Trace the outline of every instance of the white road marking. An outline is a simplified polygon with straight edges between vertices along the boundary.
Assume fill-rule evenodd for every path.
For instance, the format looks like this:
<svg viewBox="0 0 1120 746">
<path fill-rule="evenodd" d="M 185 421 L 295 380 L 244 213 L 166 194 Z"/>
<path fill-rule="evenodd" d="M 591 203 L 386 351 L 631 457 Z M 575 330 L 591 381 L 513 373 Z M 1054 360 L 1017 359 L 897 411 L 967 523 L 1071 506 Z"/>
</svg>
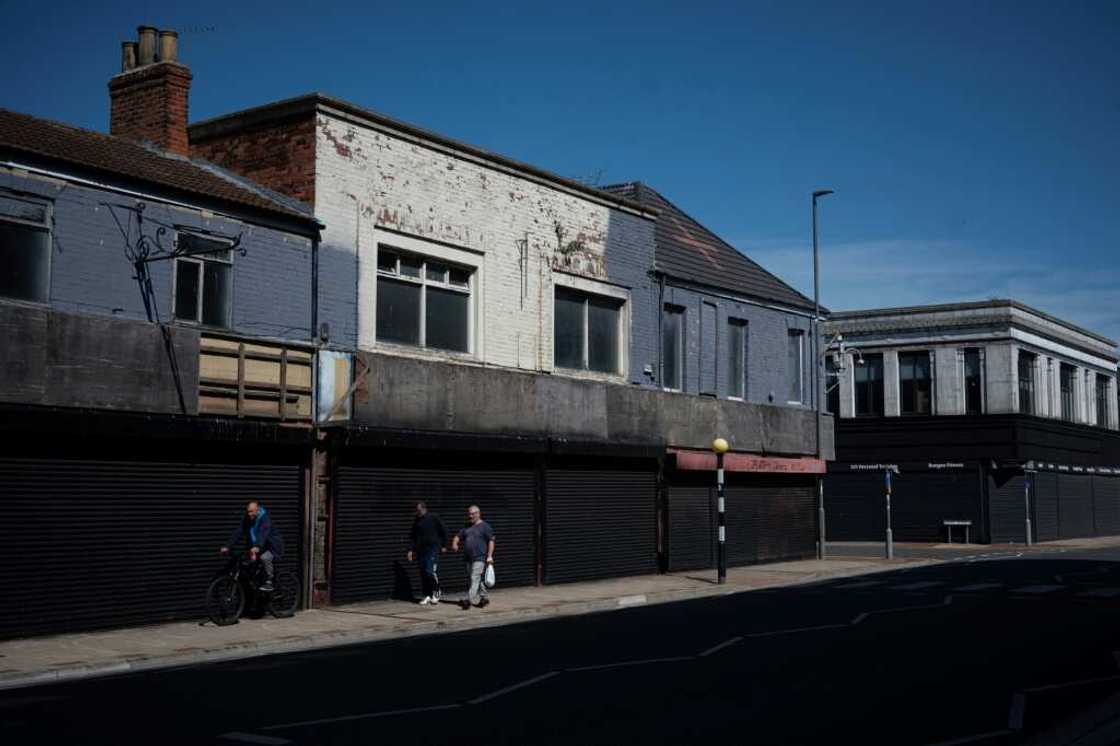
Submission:
<svg viewBox="0 0 1120 746">
<path fill-rule="evenodd" d="M 881 585 L 886 581 L 863 581 L 845 584 L 843 585 L 837 586 L 837 589 L 857 589 L 875 586 L 877 585 Z"/>
<path fill-rule="evenodd" d="M 848 627 L 850 625 L 845 622 L 840 624 L 834 624 L 809 627 L 780 630 L 745 635 L 746 638 L 758 638 L 785 635 L 790 634 Z"/>
<path fill-rule="evenodd" d="M 861 613 L 851 620 L 850 625 L 853 626 L 858 625 L 868 617 L 868 613 L 864 612 Z"/>
<path fill-rule="evenodd" d="M 974 592 L 978 591 L 999 589 L 1004 587 L 1004 583 L 991 582 L 989 583 L 979 583 L 958 587 L 953 589 L 954 591 L 967 592 Z"/>
<path fill-rule="evenodd" d="M 231 732 L 219 736 L 219 739 L 239 742 L 241 743 L 256 744 L 264 746 L 284 746 L 294 743 L 287 739 L 240 732 Z"/>
<path fill-rule="evenodd" d="M 602 664 L 565 669 L 571 673 L 603 670 L 641 665 L 656 663 L 676 662 L 694 659 L 694 656 L 680 656 L 673 657 L 649 659 Z"/>
<path fill-rule="evenodd" d="M 288 729 L 307 726 L 367 719 L 452 709 L 460 707 L 459 703 L 442 705 L 361 714 L 342 716 L 274 725 L 260 728 L 265 731 Z"/>
<path fill-rule="evenodd" d="M 1012 734 L 1015 731 L 1007 730 L 995 731 L 967 736 L 946 741 L 939 742 L 935 744 L 930 744 L 930 746 L 955 746 L 989 740 L 995 738 Z"/>
<path fill-rule="evenodd" d="M 698 657 L 706 657 L 739 642 L 744 638 L 737 636 L 704 651 L 700 653 Z"/>
<path fill-rule="evenodd" d="M 635 595 L 620 597 L 617 602 L 620 607 L 645 604 L 647 601 L 646 595 L 643 594 L 639 595 Z"/>
<path fill-rule="evenodd" d="M 476 705 L 493 699 L 517 690 L 530 686 L 558 675 L 559 671 L 551 671 L 546 673 L 476 698 L 469 701 L 469 705 Z"/>
<path fill-rule="evenodd" d="M 1079 597 L 1112 598 L 1120 595 L 1120 588 L 1098 588 L 1092 590 L 1080 592 L 1076 594 Z"/>
<path fill-rule="evenodd" d="M 923 581 L 908 584 L 891 586 L 890 590 L 916 590 L 930 588 L 944 584 L 944 581 Z"/>
<path fill-rule="evenodd" d="M 1032 585 L 1013 589 L 1009 592 L 1013 593 L 1038 594 L 1050 593 L 1059 590 L 1063 589 L 1067 586 L 1059 585 Z"/>
</svg>

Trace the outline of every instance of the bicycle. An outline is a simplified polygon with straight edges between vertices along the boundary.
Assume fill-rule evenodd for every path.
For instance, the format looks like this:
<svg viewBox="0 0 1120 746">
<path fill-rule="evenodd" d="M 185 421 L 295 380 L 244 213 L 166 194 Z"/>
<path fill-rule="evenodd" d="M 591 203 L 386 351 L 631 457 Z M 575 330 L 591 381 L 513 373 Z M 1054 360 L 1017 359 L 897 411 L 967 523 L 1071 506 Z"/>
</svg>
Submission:
<svg viewBox="0 0 1120 746">
<path fill-rule="evenodd" d="M 277 618 L 285 618 L 293 616 L 298 606 L 300 594 L 298 578 L 292 571 L 277 569 L 274 575 L 274 591 L 259 591 L 263 576 L 263 569 L 259 561 L 247 559 L 243 553 L 231 553 L 225 568 L 211 581 L 206 594 L 206 608 L 208 617 L 217 626 L 227 626 L 237 623 L 247 606 L 252 612 L 260 614 L 270 613 Z"/>
</svg>

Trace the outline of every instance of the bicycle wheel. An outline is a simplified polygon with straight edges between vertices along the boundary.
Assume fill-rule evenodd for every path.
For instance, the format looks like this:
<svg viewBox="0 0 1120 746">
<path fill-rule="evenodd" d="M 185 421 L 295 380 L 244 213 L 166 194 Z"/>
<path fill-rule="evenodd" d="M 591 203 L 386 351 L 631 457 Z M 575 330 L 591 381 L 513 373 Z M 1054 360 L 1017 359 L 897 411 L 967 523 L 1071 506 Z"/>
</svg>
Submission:
<svg viewBox="0 0 1120 746">
<path fill-rule="evenodd" d="M 270 600 L 270 610 L 274 617 L 284 618 L 293 616 L 299 604 L 300 596 L 300 587 L 298 579 L 292 571 L 281 571 L 276 574 L 274 585 L 275 589 Z"/>
<path fill-rule="evenodd" d="M 239 582 L 232 577 L 224 576 L 215 579 L 210 585 L 207 592 L 206 601 L 207 616 L 215 625 L 224 626 L 235 624 L 238 620 L 243 610 L 245 602 L 244 592 Z"/>
</svg>

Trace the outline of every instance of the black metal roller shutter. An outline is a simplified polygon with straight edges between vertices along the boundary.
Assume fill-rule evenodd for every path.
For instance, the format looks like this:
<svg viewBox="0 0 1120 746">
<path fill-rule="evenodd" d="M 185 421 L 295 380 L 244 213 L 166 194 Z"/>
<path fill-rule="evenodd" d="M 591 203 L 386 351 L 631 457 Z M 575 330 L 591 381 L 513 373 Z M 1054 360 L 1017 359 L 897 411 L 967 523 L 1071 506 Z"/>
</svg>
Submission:
<svg viewBox="0 0 1120 746">
<path fill-rule="evenodd" d="M 222 564 L 216 552 L 240 521 L 246 500 L 261 499 L 287 544 L 283 566 L 299 574 L 302 524 L 302 477 L 299 465 L 209 464 L 17 459 L 1 459 L 0 468 L 0 562 L 5 612 L 0 615 L 0 638 L 161 622 L 203 616 L 205 588 Z"/>
<path fill-rule="evenodd" d="M 1087 475 L 1058 474 L 1059 502 L 1059 538 L 1064 539 L 1090 537 L 1094 535 L 1092 489 L 1092 477 Z"/>
<path fill-rule="evenodd" d="M 729 566 L 811 557 L 816 553 L 815 479 L 811 477 L 759 474 L 729 474 L 726 486 L 726 541 Z"/>
<path fill-rule="evenodd" d="M 714 543 L 716 539 L 716 525 L 712 486 L 695 483 L 671 483 L 668 488 L 668 567 L 670 571 L 683 571 L 710 568 L 714 565 Z"/>
<path fill-rule="evenodd" d="M 991 543 L 1025 543 L 1025 517 L 1024 478 L 1022 474 L 1011 475 L 1004 473 L 994 472 L 989 475 L 989 487 L 988 494 Z"/>
<path fill-rule="evenodd" d="M 1096 519 L 1096 533 L 1100 536 L 1111 536 L 1120 535 L 1120 477 L 1098 476 L 1093 476 L 1094 507 Z"/>
<path fill-rule="evenodd" d="M 973 522 L 969 531 L 970 541 L 977 541 L 981 535 L 981 524 L 979 508 L 979 486 L 976 471 L 951 471 L 927 472 L 915 471 L 894 475 L 892 483 L 892 525 L 895 541 L 935 542 L 947 540 L 947 531 L 944 525 L 944 520 L 965 520 Z M 954 541 L 964 541 L 964 530 L 958 527 L 954 529 Z"/>
<path fill-rule="evenodd" d="M 653 472 L 627 471 L 570 470 L 554 469 L 547 472 L 544 533 L 545 549 L 544 571 L 546 583 L 554 583 L 656 573 L 658 569 L 656 538 L 656 476 Z"/>
<path fill-rule="evenodd" d="M 532 471 L 407 469 L 342 466 L 337 471 L 331 583 L 333 603 L 348 603 L 373 599 L 419 597 L 419 582 L 416 564 L 407 562 L 408 540 L 416 501 L 424 500 L 431 511 L 441 517 L 451 536 L 466 524 L 466 508 L 478 503 L 485 520 L 495 529 L 495 566 L 500 586 L 530 585 L 536 580 L 535 525 L 535 477 Z M 462 555 L 443 554 L 438 571 L 445 591 L 458 592 L 467 587 L 468 579 Z"/>
<path fill-rule="evenodd" d="M 831 541 L 882 541 L 885 535 L 885 487 L 882 473 L 850 472 L 829 473 L 825 478 L 824 491 L 827 539 Z"/>
<path fill-rule="evenodd" d="M 1032 519 L 1035 539 L 1041 542 L 1059 539 L 1058 480 L 1058 475 L 1050 472 L 1037 472 L 1032 477 L 1032 486 L 1031 495 L 1033 514 Z"/>
</svg>

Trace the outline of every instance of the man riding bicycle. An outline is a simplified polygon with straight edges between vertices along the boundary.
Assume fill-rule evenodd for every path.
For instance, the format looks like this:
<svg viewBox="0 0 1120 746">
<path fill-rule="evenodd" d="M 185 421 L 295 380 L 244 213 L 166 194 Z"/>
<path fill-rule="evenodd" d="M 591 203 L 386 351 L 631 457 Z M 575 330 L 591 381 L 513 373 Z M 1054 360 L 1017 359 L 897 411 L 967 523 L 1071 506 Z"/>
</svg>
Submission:
<svg viewBox="0 0 1120 746">
<path fill-rule="evenodd" d="M 250 501 L 246 508 L 246 514 L 238 528 L 232 533 L 227 545 L 220 548 L 220 554 L 228 554 L 240 539 L 244 541 L 247 555 L 251 561 L 260 561 L 264 574 L 264 581 L 259 590 L 263 592 L 273 592 L 274 562 L 282 557 L 284 547 L 282 538 L 279 532 L 273 528 L 270 516 L 264 507 L 257 501 Z"/>
</svg>

